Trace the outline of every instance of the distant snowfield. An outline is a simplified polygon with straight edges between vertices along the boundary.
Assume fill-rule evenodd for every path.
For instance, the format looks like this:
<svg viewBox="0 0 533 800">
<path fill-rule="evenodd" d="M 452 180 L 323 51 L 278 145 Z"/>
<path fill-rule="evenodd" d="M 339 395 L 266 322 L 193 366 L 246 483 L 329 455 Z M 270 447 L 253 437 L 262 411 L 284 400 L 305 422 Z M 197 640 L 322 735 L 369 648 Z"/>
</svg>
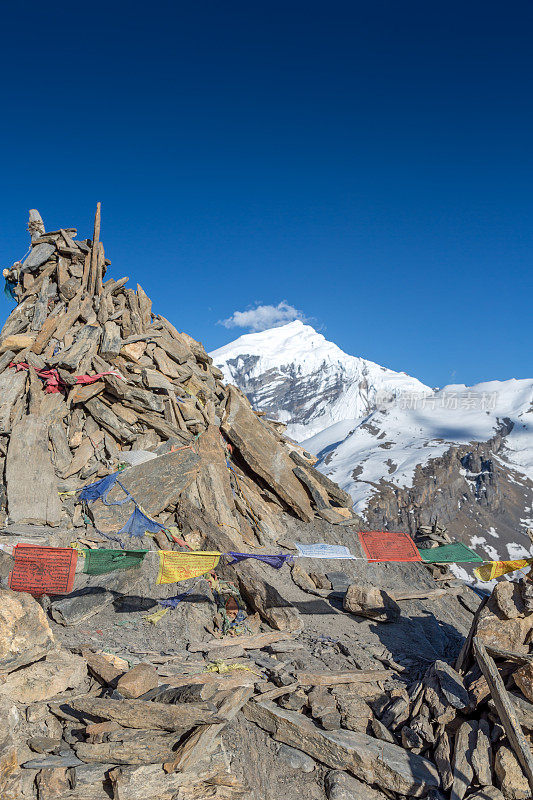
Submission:
<svg viewBox="0 0 533 800">
<path fill-rule="evenodd" d="M 512 429 L 505 439 L 505 448 L 500 457 L 512 468 L 533 480 L 533 379 L 513 380 L 480 383 L 472 387 L 451 385 L 419 397 L 401 397 L 372 412 L 363 419 L 344 420 L 303 441 L 303 446 L 319 458 L 318 468 L 352 494 L 357 512 L 364 511 L 375 486 L 382 478 L 400 487 L 410 486 L 417 465 L 425 465 L 430 459 L 443 455 L 450 445 L 489 440 L 507 419 L 512 424 Z"/>
</svg>

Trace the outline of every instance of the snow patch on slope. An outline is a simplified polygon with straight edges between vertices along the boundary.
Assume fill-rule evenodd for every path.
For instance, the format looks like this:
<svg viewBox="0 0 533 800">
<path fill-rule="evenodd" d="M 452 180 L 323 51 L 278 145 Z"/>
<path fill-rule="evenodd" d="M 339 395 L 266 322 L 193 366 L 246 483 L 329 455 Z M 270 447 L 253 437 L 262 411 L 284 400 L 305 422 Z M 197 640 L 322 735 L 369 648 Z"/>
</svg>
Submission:
<svg viewBox="0 0 533 800">
<path fill-rule="evenodd" d="M 318 467 L 353 496 L 357 513 L 363 512 L 377 484 L 383 479 L 402 487 L 411 485 L 417 464 L 424 465 L 431 459 L 442 455 L 452 444 L 467 444 L 473 441 L 487 441 L 505 425 L 505 447 L 499 457 L 511 468 L 533 480 L 533 380 L 514 380 L 479 383 L 475 386 L 451 385 L 423 396 L 401 397 L 372 412 L 363 419 L 345 420 L 303 441 L 304 447 L 319 457 Z"/>
</svg>

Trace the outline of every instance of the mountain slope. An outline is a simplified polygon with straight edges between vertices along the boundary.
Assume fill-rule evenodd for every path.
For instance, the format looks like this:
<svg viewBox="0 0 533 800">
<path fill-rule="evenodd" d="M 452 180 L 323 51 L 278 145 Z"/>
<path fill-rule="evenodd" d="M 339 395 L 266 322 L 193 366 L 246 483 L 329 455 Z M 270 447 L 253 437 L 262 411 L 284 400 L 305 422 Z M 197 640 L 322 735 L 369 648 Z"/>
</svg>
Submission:
<svg viewBox="0 0 533 800">
<path fill-rule="evenodd" d="M 405 401 L 401 398 L 377 409 L 361 420 L 345 420 L 304 441 L 304 446 L 319 457 L 319 466 L 355 498 L 357 511 L 363 511 L 376 485 L 383 479 L 401 487 L 411 485 L 416 467 L 444 454 L 451 445 L 485 442 L 499 432 L 503 433 L 505 444 L 500 458 L 512 468 L 533 479 L 533 380 L 511 380 L 503 382 L 493 381 L 470 387 L 452 385 L 434 393 Z"/>
<path fill-rule="evenodd" d="M 346 354 L 336 345 L 309 326 L 298 320 L 285 325 L 258 333 L 243 335 L 233 342 L 210 353 L 216 366 L 221 369 L 227 382 L 235 384 L 246 393 L 255 409 L 264 411 L 271 417 L 287 424 L 287 434 L 297 440 L 314 435 L 336 423 L 365 416 L 379 404 L 401 395 L 424 395 L 433 391 L 415 378 L 386 368 L 367 360 Z"/>
<path fill-rule="evenodd" d="M 469 387 L 454 384 L 436 392 L 408 376 L 346 354 L 308 326 L 297 322 L 261 333 L 244 336 L 211 354 L 226 378 L 245 391 L 255 407 L 288 424 L 288 432 L 319 458 L 316 466 L 352 495 L 356 510 L 371 527 L 411 530 L 438 518 L 455 537 L 472 546 L 487 558 L 512 558 L 530 554 L 531 543 L 526 530 L 533 525 L 533 380 L 492 381 Z"/>
<path fill-rule="evenodd" d="M 344 421 L 303 442 L 305 448 L 318 456 L 318 468 L 351 493 L 356 509 L 374 527 L 398 526 L 414 531 L 419 524 L 425 524 L 437 518 L 457 537 L 489 558 L 516 558 L 530 554 L 531 543 L 526 530 L 533 525 L 533 379 L 483 383 L 473 387 L 449 386 L 431 395 L 406 404 L 401 399 L 373 412 L 362 420 Z"/>
</svg>

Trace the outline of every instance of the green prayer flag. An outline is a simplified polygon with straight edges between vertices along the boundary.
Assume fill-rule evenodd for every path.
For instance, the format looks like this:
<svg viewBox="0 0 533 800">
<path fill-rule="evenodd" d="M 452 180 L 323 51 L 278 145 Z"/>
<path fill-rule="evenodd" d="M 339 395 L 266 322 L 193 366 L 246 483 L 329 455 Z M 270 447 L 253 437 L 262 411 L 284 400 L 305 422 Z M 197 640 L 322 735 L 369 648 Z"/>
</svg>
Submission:
<svg viewBox="0 0 533 800">
<path fill-rule="evenodd" d="M 483 562 L 483 559 L 461 542 L 454 543 L 426 549 L 418 549 L 422 560 L 428 563 L 464 563 L 468 562 L 475 563 Z"/>
<path fill-rule="evenodd" d="M 84 552 L 85 556 L 83 572 L 92 575 L 102 575 L 116 570 L 138 568 L 141 564 L 146 554 L 147 550 L 123 550 L 101 549 L 86 549 Z"/>
</svg>

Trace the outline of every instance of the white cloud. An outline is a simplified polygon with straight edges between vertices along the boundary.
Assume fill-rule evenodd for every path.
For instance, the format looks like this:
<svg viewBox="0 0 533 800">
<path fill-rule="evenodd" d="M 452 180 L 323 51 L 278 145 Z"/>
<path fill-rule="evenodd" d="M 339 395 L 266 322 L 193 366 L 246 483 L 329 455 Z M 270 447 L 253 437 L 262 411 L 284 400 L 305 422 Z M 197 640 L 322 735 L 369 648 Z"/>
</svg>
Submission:
<svg viewBox="0 0 533 800">
<path fill-rule="evenodd" d="M 280 301 L 276 306 L 272 305 L 257 305 L 253 308 L 243 311 L 236 311 L 228 318 L 218 323 L 227 328 L 246 328 L 252 332 L 259 332 L 271 328 L 281 326 L 297 319 L 305 321 L 305 317 L 303 313 L 285 301 Z"/>
</svg>

